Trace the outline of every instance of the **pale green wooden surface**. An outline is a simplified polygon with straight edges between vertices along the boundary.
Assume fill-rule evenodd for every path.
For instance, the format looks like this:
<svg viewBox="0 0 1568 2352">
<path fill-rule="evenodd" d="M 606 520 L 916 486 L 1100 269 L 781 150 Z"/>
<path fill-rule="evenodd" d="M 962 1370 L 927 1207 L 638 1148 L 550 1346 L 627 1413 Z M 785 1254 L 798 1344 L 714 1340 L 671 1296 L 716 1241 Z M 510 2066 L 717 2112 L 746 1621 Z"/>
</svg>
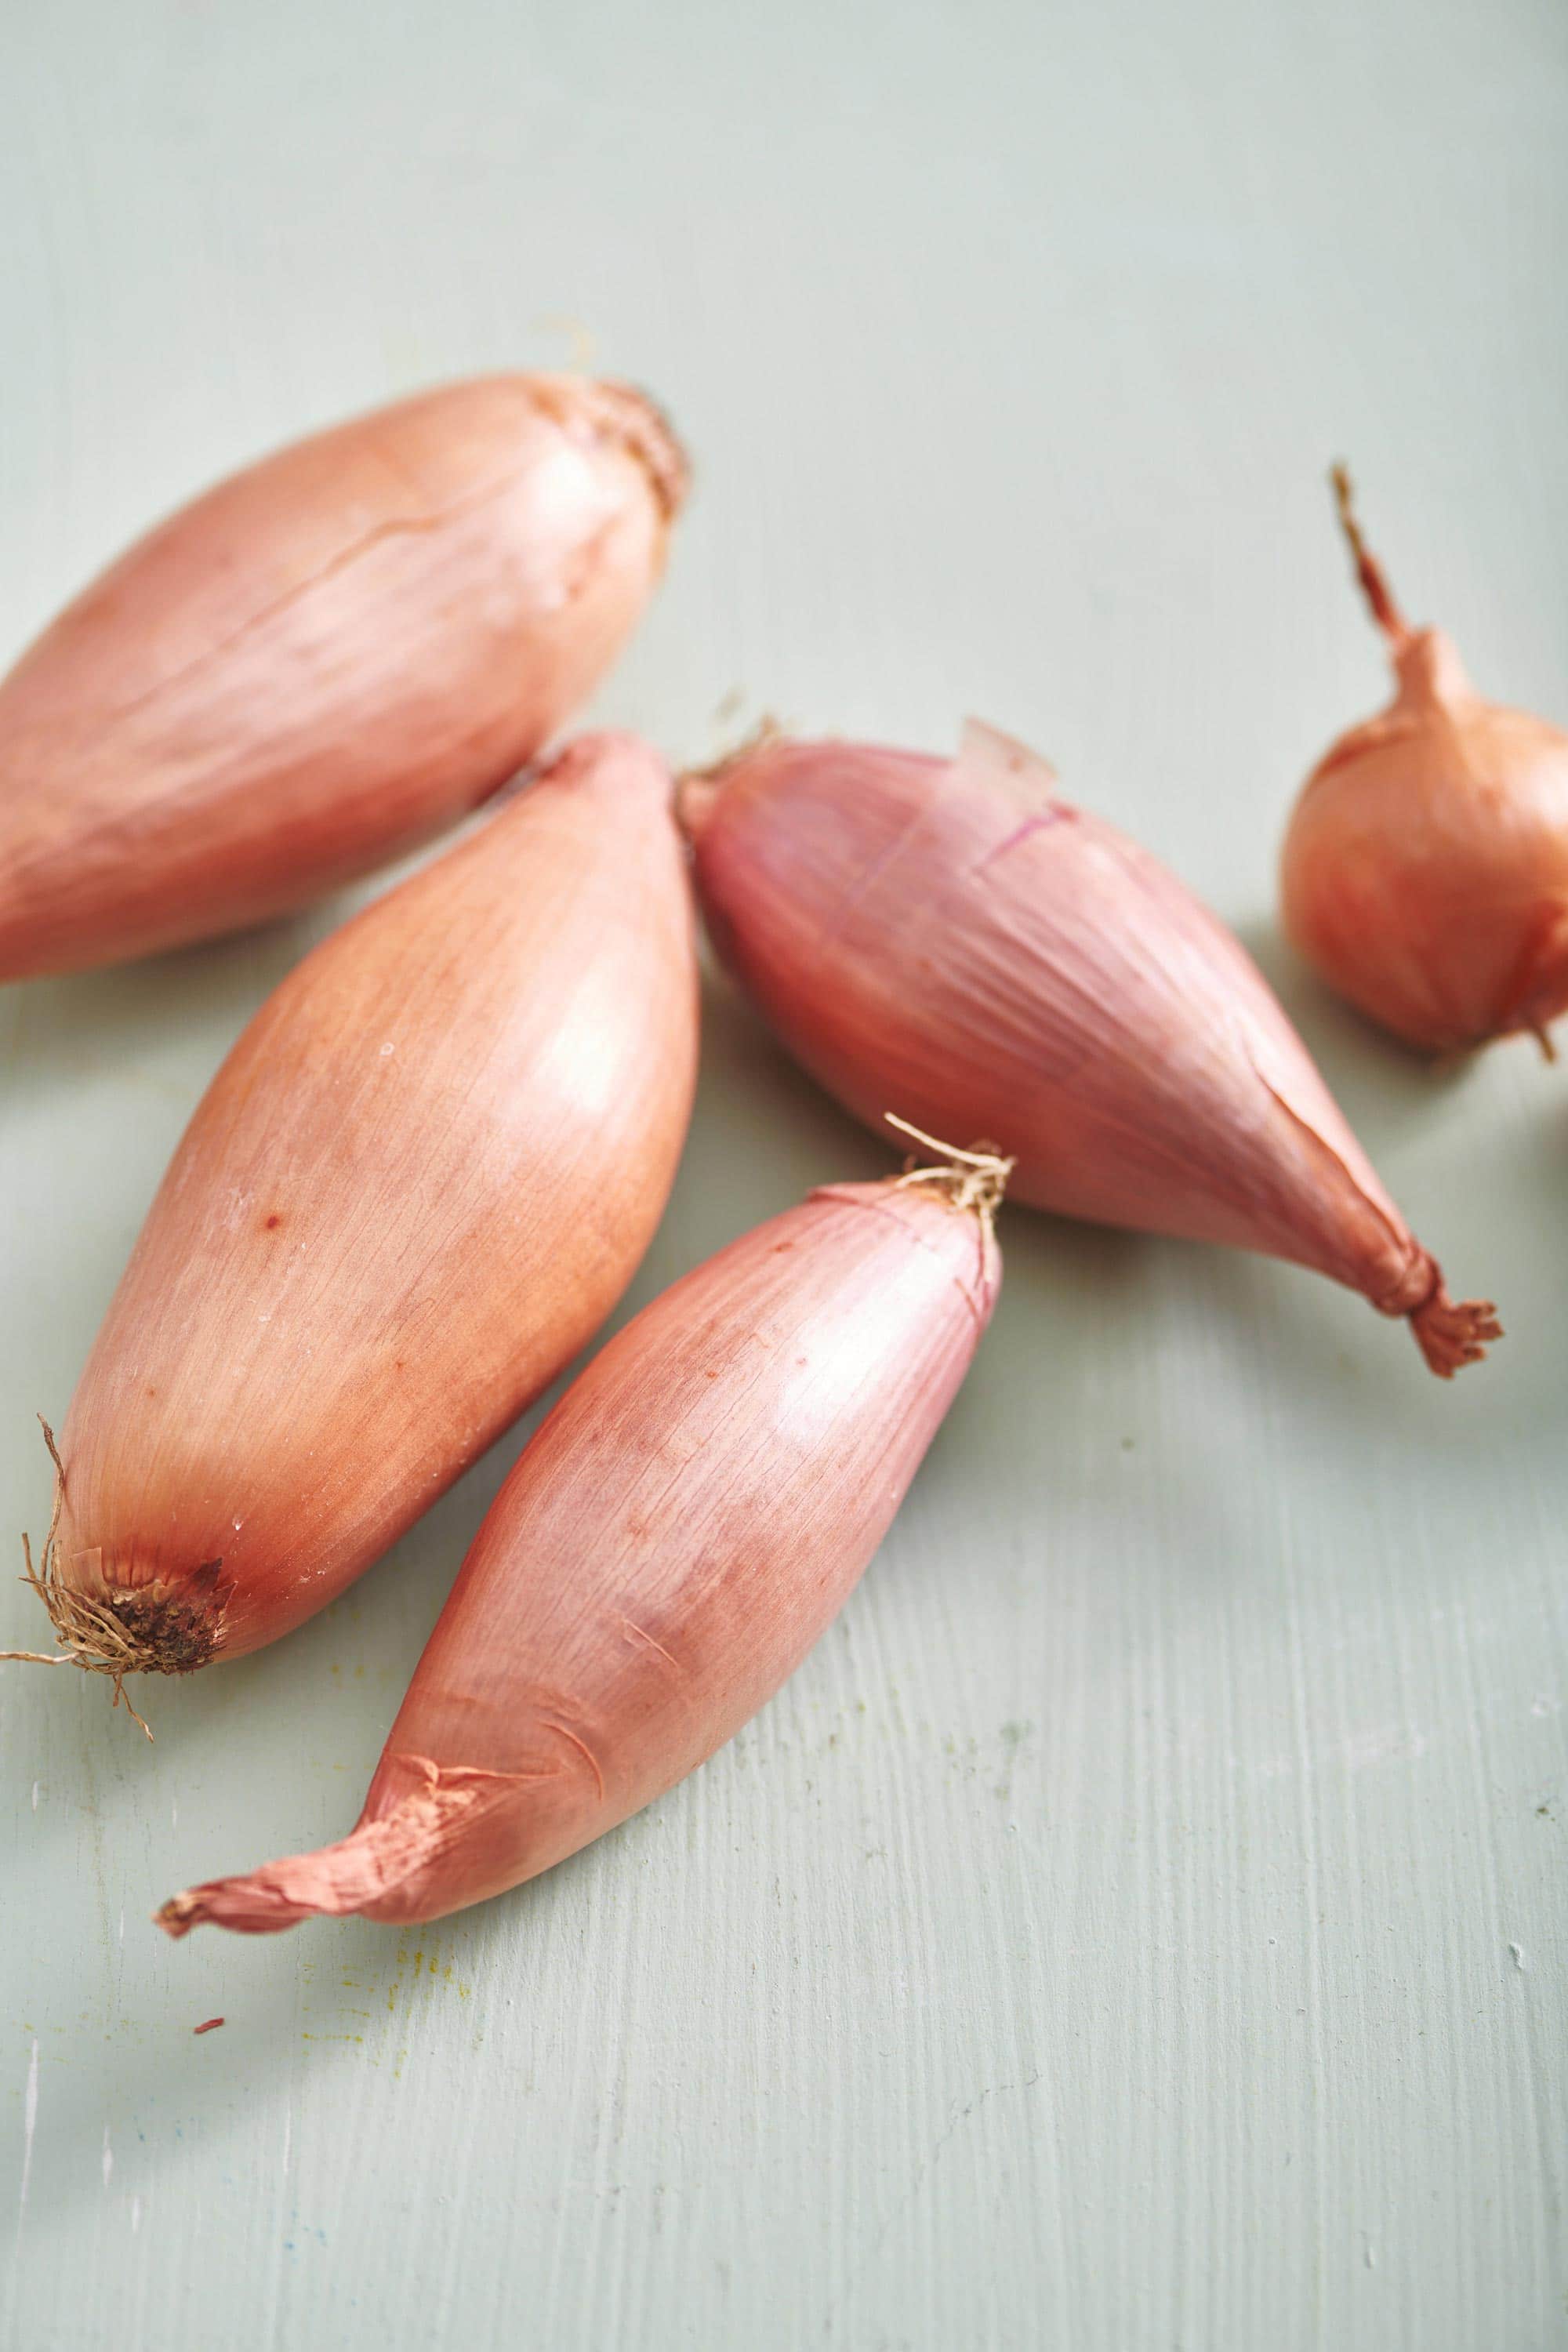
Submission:
<svg viewBox="0 0 1568 2352">
<path fill-rule="evenodd" d="M 1321 468 L 1342 448 L 1359 464 L 1368 519 L 1413 609 L 1446 620 L 1488 688 L 1566 719 L 1568 22 L 1555 5 L 850 7 L 195 5 L 58 1 L 0 26 L 0 656 L 134 529 L 210 475 L 300 429 L 447 373 L 572 358 L 580 320 L 605 366 L 656 386 L 693 445 L 700 484 L 663 600 L 598 709 L 691 757 L 759 714 L 940 747 L 970 707 L 1039 743 L 1074 792 L 1144 835 L 1258 944 L 1374 1156 L 1458 1283 L 1503 1302 L 1508 1344 L 1450 1391 L 1357 1300 L 1268 1265 L 1012 1218 L 1000 1318 L 902 1519 L 838 1628 L 746 1737 L 666 1802 L 535 1887 L 421 1936 L 346 1923 L 260 1942 L 156 1937 L 145 1915 L 173 1886 L 344 1829 L 446 1583 L 515 1448 L 510 1440 L 339 1607 L 282 1647 L 181 1687 L 143 1686 L 154 1751 L 82 1679 L 0 1669 L 0 1802 L 7 1822 L 0 2050 L 0 2339 L 7 2347 L 382 2346 L 1070 2347 L 1070 2352 L 1529 2352 L 1568 2340 L 1563 2213 L 1568 1785 L 1563 1744 L 1568 1094 L 1525 1047 L 1429 1077 L 1331 1007 L 1271 944 L 1272 856 L 1289 793 L 1325 739 L 1381 696 L 1380 665 L 1332 538 Z M 58 1414 L 169 1149 L 226 1043 L 331 910 L 291 928 L 130 971 L 0 995 L 0 1522 L 40 1526 L 48 1495 L 34 1411 Z M 731 1004 L 717 1002 L 691 1155 L 632 1302 L 811 1182 L 881 1164 Z M 37 1638 L 30 1597 L 6 1585 L 0 1641 Z"/>
</svg>

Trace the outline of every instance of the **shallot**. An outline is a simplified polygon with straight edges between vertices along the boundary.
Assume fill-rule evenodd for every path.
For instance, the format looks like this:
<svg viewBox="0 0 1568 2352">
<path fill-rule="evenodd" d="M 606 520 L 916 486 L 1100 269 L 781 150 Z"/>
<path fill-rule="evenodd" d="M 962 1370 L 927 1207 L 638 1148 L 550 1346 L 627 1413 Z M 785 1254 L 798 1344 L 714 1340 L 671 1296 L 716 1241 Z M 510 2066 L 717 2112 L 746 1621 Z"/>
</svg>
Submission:
<svg viewBox="0 0 1568 2352">
<path fill-rule="evenodd" d="M 58 617 L 0 684 L 0 980 L 98 965 L 218 934 L 300 906 L 429 837 L 485 798 L 535 754 L 590 689 L 625 640 L 656 582 L 687 478 L 684 455 L 653 404 L 627 386 L 563 376 L 506 374 L 435 389 L 303 440 L 226 479 L 140 541 Z"/>
<path fill-rule="evenodd" d="M 1409 625 L 1360 532 L 1344 468 L 1331 477 L 1362 589 L 1389 649 L 1397 690 L 1385 710 L 1341 737 L 1304 784 L 1289 827 L 1282 856 L 1283 911 L 1288 932 L 1324 981 L 1412 1046 L 1439 1053 L 1478 1046 L 1510 1033 L 1533 1032 L 1552 1059 L 1547 1025 L 1568 1006 L 1568 734 L 1533 715 L 1483 700 L 1470 683 L 1453 643 L 1441 630 Z"/>
<path fill-rule="evenodd" d="M 689 896 L 664 763 L 635 737 L 583 737 L 519 798 L 316 948 L 264 1003 L 216 1075 L 176 1151 L 81 1376 L 58 1446 L 56 1520 L 36 1582 L 55 1623 L 62 1658 L 115 1677 L 135 1671 L 184 1672 L 271 1642 L 321 1607 L 384 1550 L 546 1386 L 600 1325 L 631 1277 L 662 1212 L 686 1129 L 695 1077 L 697 990 Z"/>
<path fill-rule="evenodd" d="M 1456 1304 L 1365 1158 L 1282 1010 L 1235 937 L 1156 859 L 1106 823 L 1060 799 L 1052 771 L 1016 742 L 972 723 L 955 761 L 840 741 L 800 742 L 766 735 L 713 771 L 687 778 L 679 797 L 702 906 L 719 952 L 802 1063 L 850 1109 L 873 1125 L 889 1100 L 934 1132 L 984 1134 L 1016 1160 L 1014 1196 L 1064 1214 L 1259 1251 L 1307 1265 L 1362 1292 L 1383 1313 L 1409 1318 L 1431 1370 L 1447 1378 L 1500 1332 L 1489 1303 Z"/>
<path fill-rule="evenodd" d="M 736 1241 L 646 1307 L 595 1359 L 524 1450 L 479 1530 L 415 1674 L 353 1832 L 340 1843 L 177 1895 L 155 1916 L 174 1937 L 206 1920 L 248 1933 L 283 1929 L 313 1914 L 362 1913 L 381 1921 L 430 1920 L 516 1885 L 590 1843 L 678 1781 L 733 1735 L 785 1678 L 835 1615 L 883 1536 L 966 1370 L 996 1298 L 1001 1267 L 990 1224 L 1006 1166 L 984 1152 L 961 1153 L 900 1180 L 829 1187 Z"/>
</svg>

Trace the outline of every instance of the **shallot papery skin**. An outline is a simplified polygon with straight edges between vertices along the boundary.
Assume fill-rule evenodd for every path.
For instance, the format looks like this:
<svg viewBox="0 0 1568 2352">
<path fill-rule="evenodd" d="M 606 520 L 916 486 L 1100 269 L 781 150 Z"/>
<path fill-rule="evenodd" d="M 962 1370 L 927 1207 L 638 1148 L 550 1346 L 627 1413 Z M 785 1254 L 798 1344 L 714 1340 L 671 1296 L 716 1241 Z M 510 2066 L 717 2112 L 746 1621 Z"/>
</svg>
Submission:
<svg viewBox="0 0 1568 2352">
<path fill-rule="evenodd" d="M 733 1243 L 658 1297 L 604 1348 L 523 1451 L 478 1534 L 417 1667 L 353 1833 L 339 1844 L 177 1895 L 155 1916 L 173 1936 L 205 1920 L 249 1933 L 280 1929 L 319 1912 L 401 1922 L 435 1918 L 516 1885 L 590 1843 L 670 1787 L 731 1738 L 789 1675 L 839 1609 L 883 1536 L 967 1369 L 997 1296 L 1001 1265 L 990 1228 L 991 1193 L 963 1206 L 936 1181 L 833 1185 Z"/>
<path fill-rule="evenodd" d="M 693 914 L 665 764 L 633 736 L 582 737 L 528 790 L 316 948 L 263 1004 L 217 1073 L 177 1150 L 88 1360 L 60 1438 L 57 1521 L 40 1583 L 66 1656 L 104 1674 L 180 1672 L 256 1649 L 312 1615 L 389 1547 L 560 1371 L 601 1324 L 634 1273 L 662 1212 L 686 1131 L 694 1083 L 699 1014 Z"/>
<path fill-rule="evenodd" d="M 594 686 L 626 637 L 657 581 L 688 476 L 680 446 L 651 403 L 629 387 L 566 376 L 513 374 L 458 383 L 403 401 L 301 441 L 226 479 L 140 541 L 50 625 L 0 684 L 0 980 L 97 966 L 222 933 L 300 906 L 431 836 L 484 799 L 532 757 Z"/>
<path fill-rule="evenodd" d="M 1010 1196 L 1079 1218 L 1242 1247 L 1305 1265 L 1361 1292 L 1384 1313 L 1409 1318 L 1429 1365 L 1446 1377 L 1499 1332 L 1490 1306 L 1450 1302 L 1437 1265 L 1415 1239 L 1356 1142 L 1279 1003 L 1236 939 L 1169 871 L 1131 839 L 1059 797 L 1050 768 L 1011 740 L 972 722 L 956 761 L 846 742 L 763 738 L 714 771 L 685 779 L 679 800 L 708 927 L 721 955 L 802 1063 L 852 1111 L 874 1126 L 889 1102 L 933 1133 L 982 1135 L 1017 1160 Z"/>
<path fill-rule="evenodd" d="M 1568 1006 L 1568 734 L 1536 716 L 1484 700 L 1472 687 L 1453 643 L 1441 630 L 1407 624 L 1358 528 L 1343 468 L 1332 476 L 1359 578 L 1389 651 L 1397 690 L 1386 709 L 1336 740 L 1305 783 L 1290 820 L 1282 855 L 1283 919 L 1291 939 L 1326 982 L 1407 1044 L 1436 1054 L 1474 1047 L 1509 1033 L 1533 1031 L 1551 1055 L 1546 1025 Z"/>
</svg>

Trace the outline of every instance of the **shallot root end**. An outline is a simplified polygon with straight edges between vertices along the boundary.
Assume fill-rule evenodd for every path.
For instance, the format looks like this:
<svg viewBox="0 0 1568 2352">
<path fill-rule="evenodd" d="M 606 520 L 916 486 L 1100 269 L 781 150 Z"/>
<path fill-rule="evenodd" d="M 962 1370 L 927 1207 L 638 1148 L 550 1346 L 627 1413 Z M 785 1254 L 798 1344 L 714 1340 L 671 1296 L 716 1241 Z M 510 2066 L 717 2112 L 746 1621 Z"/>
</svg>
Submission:
<svg viewBox="0 0 1568 2352">
<path fill-rule="evenodd" d="M 1429 1368 L 1437 1376 L 1448 1380 L 1463 1366 L 1484 1360 L 1487 1344 L 1504 1336 L 1495 1306 L 1489 1301 L 1452 1302 L 1440 1281 L 1422 1306 L 1411 1311 L 1408 1319 Z"/>
<path fill-rule="evenodd" d="M 33 1663 L 73 1664 L 84 1671 L 106 1675 L 113 1682 L 113 1706 L 123 1706 L 151 1742 L 152 1729 L 123 1690 L 124 1676 L 133 1672 L 186 1673 L 206 1663 L 221 1646 L 226 1589 L 221 1582 L 222 1559 L 204 1563 L 174 1591 L 160 1586 L 129 1588 L 97 1598 L 64 1582 L 60 1577 L 58 1533 L 66 1488 L 65 1471 L 51 1428 L 38 1416 L 55 1471 L 55 1491 L 51 1517 L 39 1561 L 35 1565 L 27 1535 L 22 1537 L 25 1569 L 22 1580 L 38 1595 L 55 1628 L 58 1654 L 17 1651 L 0 1653 L 0 1658 Z"/>
</svg>

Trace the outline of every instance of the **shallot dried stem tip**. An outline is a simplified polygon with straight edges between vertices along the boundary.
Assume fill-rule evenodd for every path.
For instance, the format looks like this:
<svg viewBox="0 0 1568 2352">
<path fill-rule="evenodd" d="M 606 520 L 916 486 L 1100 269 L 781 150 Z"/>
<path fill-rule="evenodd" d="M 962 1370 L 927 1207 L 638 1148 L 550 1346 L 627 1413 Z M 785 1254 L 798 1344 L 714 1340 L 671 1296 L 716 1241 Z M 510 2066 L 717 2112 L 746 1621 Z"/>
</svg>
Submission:
<svg viewBox="0 0 1568 2352">
<path fill-rule="evenodd" d="M 710 817 L 714 804 L 729 780 L 729 770 L 750 756 L 784 740 L 784 730 L 776 718 L 765 713 L 743 738 L 706 765 L 682 771 L 677 782 L 674 802 L 676 819 L 688 841 L 694 841 Z"/>
<path fill-rule="evenodd" d="M 142 1644 L 131 1636 L 110 1609 L 63 1585 L 57 1575 L 57 1535 L 65 1490 L 65 1473 L 52 1430 L 40 1414 L 39 1423 L 55 1470 L 55 1491 L 51 1517 L 38 1568 L 35 1568 L 27 1535 L 22 1537 L 26 1571 L 20 1580 L 31 1586 L 43 1602 L 56 1631 L 59 1654 L 16 1651 L 0 1652 L 0 1660 L 60 1664 L 71 1664 L 85 1671 L 106 1675 L 113 1681 L 113 1706 L 122 1704 L 151 1742 L 154 1738 L 150 1727 L 122 1689 L 126 1673 L 144 1669 L 149 1663 Z"/>
<path fill-rule="evenodd" d="M 947 1144 L 892 1113 L 883 1114 L 888 1124 L 929 1149 L 945 1156 L 946 1165 L 917 1168 L 911 1160 L 898 1181 L 902 1186 L 930 1185 L 943 1192 L 954 1207 L 974 1213 L 989 1234 L 1016 1160 L 1003 1156 L 983 1143 L 965 1150 Z"/>
<path fill-rule="evenodd" d="M 1330 477 L 1340 520 L 1354 561 L 1358 580 L 1377 623 L 1394 646 L 1402 645 L 1411 633 L 1380 563 L 1368 549 L 1354 510 L 1352 488 L 1347 466 L 1342 461 L 1332 466 Z"/>
</svg>

